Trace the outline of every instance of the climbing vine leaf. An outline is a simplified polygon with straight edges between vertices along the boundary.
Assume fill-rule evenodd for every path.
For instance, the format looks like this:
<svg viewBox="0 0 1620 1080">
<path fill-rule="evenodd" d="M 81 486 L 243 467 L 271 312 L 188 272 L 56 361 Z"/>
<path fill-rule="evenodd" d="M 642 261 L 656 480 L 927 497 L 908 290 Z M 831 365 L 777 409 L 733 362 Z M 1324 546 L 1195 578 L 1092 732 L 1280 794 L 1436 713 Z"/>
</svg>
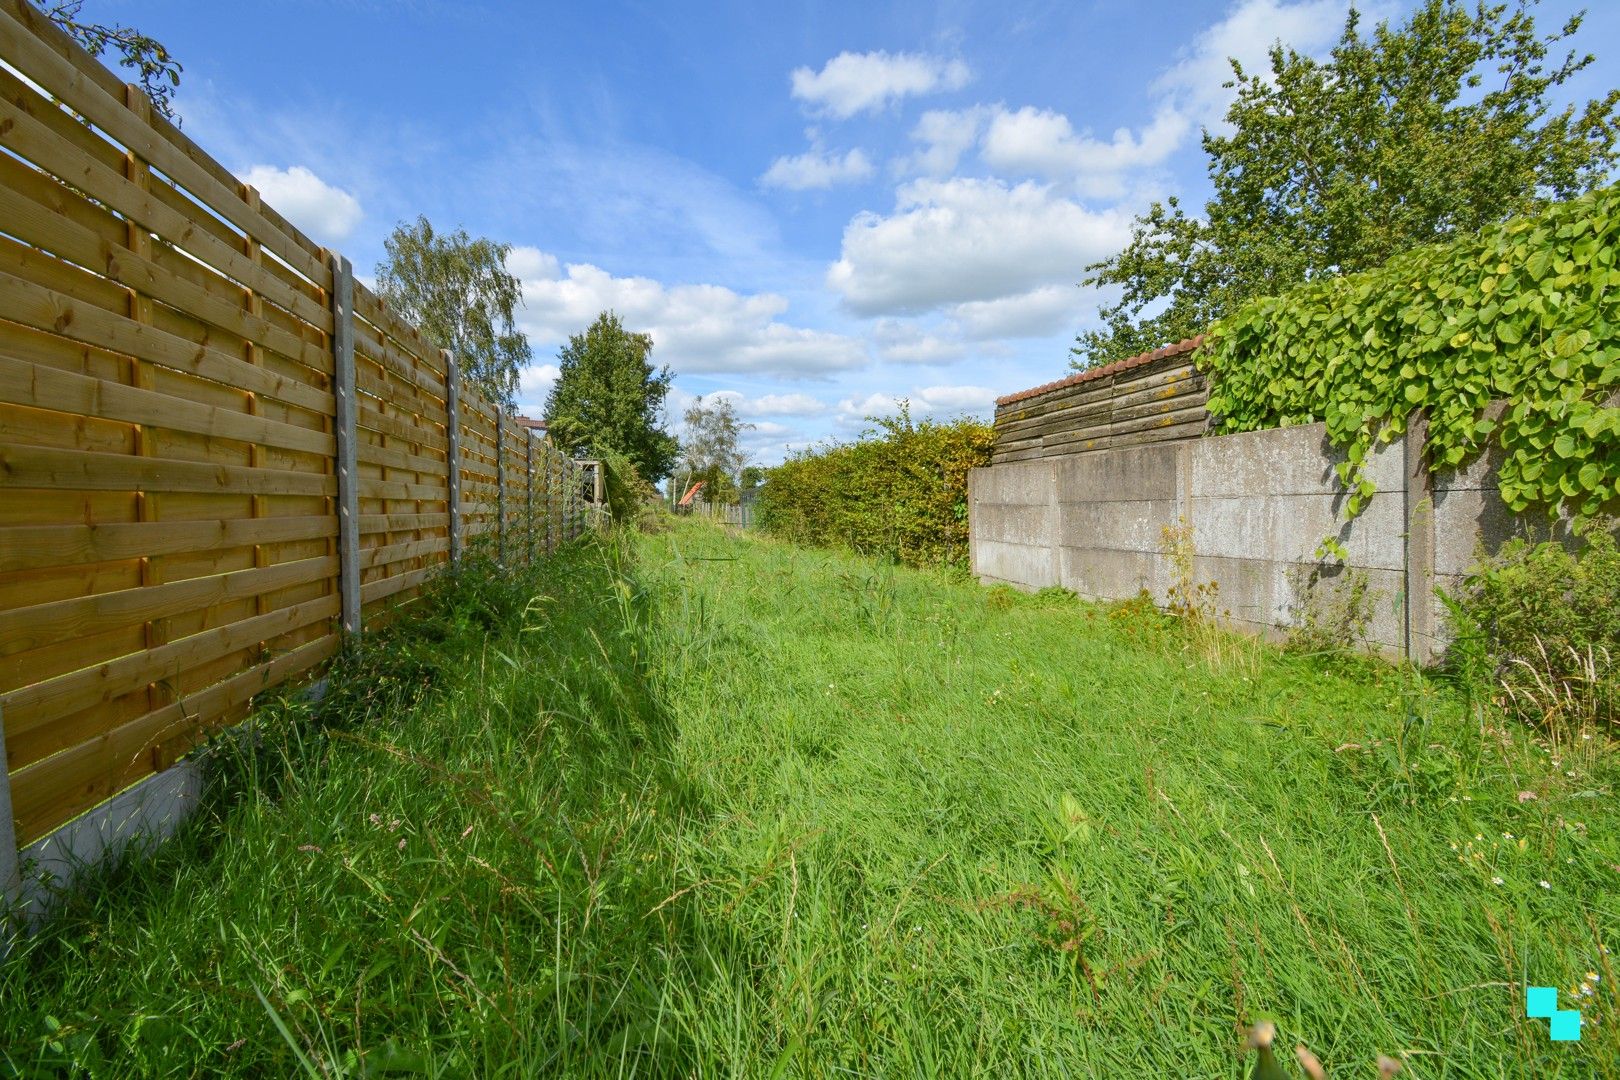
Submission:
<svg viewBox="0 0 1620 1080">
<path fill-rule="evenodd" d="M 1435 471 L 1455 470 L 1494 445 L 1502 450 L 1498 475 L 1502 497 L 1515 512 L 1537 507 L 1586 519 L 1611 507 L 1620 493 L 1620 187 L 1612 186 L 1449 242 L 1413 249 L 1370 271 L 1321 279 L 1277 296 L 1252 300 L 1213 326 L 1196 360 L 1211 376 L 1210 411 L 1228 433 L 1324 421 L 1330 441 L 1347 453 L 1338 476 L 1349 492 L 1352 516 L 1364 508 L 1371 486 L 1362 472 L 1370 448 L 1401 435 L 1415 411 L 1427 416 L 1427 464 Z"/>
</svg>

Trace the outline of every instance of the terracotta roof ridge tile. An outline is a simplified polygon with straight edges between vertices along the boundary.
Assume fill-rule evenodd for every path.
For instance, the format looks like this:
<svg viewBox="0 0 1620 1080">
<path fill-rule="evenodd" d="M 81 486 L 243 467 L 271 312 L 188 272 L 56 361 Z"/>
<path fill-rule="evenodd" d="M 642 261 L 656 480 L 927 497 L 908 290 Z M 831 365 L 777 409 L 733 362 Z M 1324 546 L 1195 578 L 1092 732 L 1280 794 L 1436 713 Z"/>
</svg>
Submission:
<svg viewBox="0 0 1620 1080">
<path fill-rule="evenodd" d="M 1190 338 L 1124 359 L 1119 360 L 1019 392 L 998 398 L 995 403 L 998 408 L 1012 404 L 1056 390 L 1069 387 L 1159 360 L 1182 355 L 1192 352 L 1204 343 L 1205 335 L 1201 334 Z"/>
</svg>

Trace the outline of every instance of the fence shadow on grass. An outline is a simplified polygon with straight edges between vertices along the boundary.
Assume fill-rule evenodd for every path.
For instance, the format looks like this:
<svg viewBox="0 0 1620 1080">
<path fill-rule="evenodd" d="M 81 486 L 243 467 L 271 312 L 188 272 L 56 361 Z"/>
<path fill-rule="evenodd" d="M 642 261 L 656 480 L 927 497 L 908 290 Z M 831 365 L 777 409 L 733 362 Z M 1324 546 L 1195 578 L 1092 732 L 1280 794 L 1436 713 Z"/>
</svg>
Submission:
<svg viewBox="0 0 1620 1080">
<path fill-rule="evenodd" d="M 0 1073 L 102 1069 L 117 1061 L 125 1075 L 204 1071 L 231 1074 L 355 1075 L 386 1069 L 422 1069 L 437 1075 L 689 1072 L 702 952 L 683 916 L 675 834 L 699 808 L 672 764 L 673 723 L 656 686 L 651 612 L 625 542 L 609 537 L 569 546 L 534 569 L 506 568 L 478 555 L 431 587 L 412 615 L 365 639 L 333 668 L 328 695 L 317 705 L 288 696 L 268 703 L 210 755 L 205 805 L 168 845 L 128 855 L 74 895 L 0 967 Z"/>
</svg>

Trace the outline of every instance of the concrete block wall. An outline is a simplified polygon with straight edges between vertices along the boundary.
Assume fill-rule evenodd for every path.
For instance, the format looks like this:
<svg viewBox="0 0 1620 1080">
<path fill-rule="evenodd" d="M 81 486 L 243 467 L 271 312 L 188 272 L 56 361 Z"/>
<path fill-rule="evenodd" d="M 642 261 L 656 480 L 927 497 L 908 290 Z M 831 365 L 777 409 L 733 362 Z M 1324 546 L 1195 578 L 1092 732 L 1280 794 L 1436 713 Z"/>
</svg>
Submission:
<svg viewBox="0 0 1620 1080">
<path fill-rule="evenodd" d="M 1344 456 L 1330 446 L 1321 424 L 1101 451 L 1050 461 L 1016 462 L 975 470 L 969 479 L 972 568 L 981 580 L 1033 589 L 1058 584 L 1090 599 L 1125 600 L 1145 589 L 1162 604 L 1174 579 L 1163 530 L 1185 518 L 1191 527 L 1197 580 L 1218 582 L 1218 604 L 1240 628 L 1272 635 L 1298 623 L 1304 581 L 1319 563 L 1315 554 L 1325 538 L 1335 538 L 1348 553 L 1348 565 L 1366 573 L 1374 597 L 1368 639 L 1384 652 L 1430 661 L 1444 648 L 1444 610 L 1433 588 L 1453 585 L 1473 562 L 1480 542 L 1491 548 L 1527 526 L 1504 506 L 1495 489 L 1496 463 L 1488 457 L 1453 475 L 1432 477 L 1421 466 L 1424 428 L 1417 422 L 1405 438 L 1380 446 L 1371 455 L 1365 472 L 1377 490 L 1356 520 L 1345 520 L 1346 500 L 1335 469 Z"/>
</svg>

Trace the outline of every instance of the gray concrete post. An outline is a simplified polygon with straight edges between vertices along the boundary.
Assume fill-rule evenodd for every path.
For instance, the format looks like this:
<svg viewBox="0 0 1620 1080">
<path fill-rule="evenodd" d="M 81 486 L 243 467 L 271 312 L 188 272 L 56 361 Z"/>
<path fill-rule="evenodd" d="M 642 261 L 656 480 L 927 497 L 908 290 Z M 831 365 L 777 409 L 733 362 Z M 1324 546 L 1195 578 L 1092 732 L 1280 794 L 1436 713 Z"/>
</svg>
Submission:
<svg viewBox="0 0 1620 1080">
<path fill-rule="evenodd" d="M 525 427 L 525 509 L 527 560 L 531 567 L 535 561 L 534 546 L 535 536 L 533 506 L 534 484 L 534 435 L 532 429 Z"/>
<path fill-rule="evenodd" d="M 447 447 L 447 477 L 448 481 L 447 506 L 449 521 L 449 556 L 452 566 L 459 564 L 462 556 L 463 540 L 460 491 L 459 385 L 459 369 L 455 357 L 446 350 L 443 354 L 446 363 Z"/>
<path fill-rule="evenodd" d="M 1405 534 L 1404 541 L 1403 651 L 1408 660 L 1424 667 L 1432 662 L 1438 637 L 1435 607 L 1435 537 L 1433 479 L 1425 459 L 1427 435 L 1427 418 L 1421 411 L 1410 416 L 1403 441 L 1403 486 Z"/>
<path fill-rule="evenodd" d="M 351 263 L 345 256 L 333 255 L 331 259 L 334 281 L 332 297 L 333 332 L 336 461 L 338 517 L 339 590 L 342 629 L 345 635 L 358 634 L 361 630 L 358 510 L 356 373 L 354 352 L 353 275 Z"/>
<path fill-rule="evenodd" d="M 3 706 L 0 706 L 0 957 L 4 956 L 11 931 L 7 924 L 8 912 L 21 902 L 21 877 L 5 744 Z"/>
<path fill-rule="evenodd" d="M 505 489 L 503 416 L 501 407 L 497 404 L 494 408 L 495 420 L 497 498 L 496 510 L 497 560 L 505 564 L 505 511 L 504 507 Z"/>
</svg>

